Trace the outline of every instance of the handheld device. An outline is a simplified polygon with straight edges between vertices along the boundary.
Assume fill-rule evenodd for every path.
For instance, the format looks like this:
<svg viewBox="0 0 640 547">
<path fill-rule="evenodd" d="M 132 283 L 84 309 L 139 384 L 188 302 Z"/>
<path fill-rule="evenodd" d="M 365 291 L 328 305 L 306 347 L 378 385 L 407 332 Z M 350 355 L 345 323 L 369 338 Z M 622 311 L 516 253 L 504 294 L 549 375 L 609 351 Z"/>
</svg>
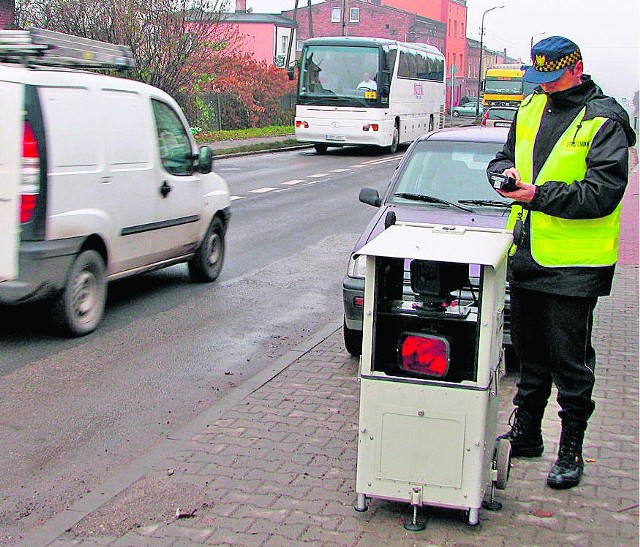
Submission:
<svg viewBox="0 0 640 547">
<path fill-rule="evenodd" d="M 516 184 L 516 179 L 512 177 L 499 173 L 495 172 L 491 172 L 489 175 L 490 181 L 494 189 L 499 190 L 497 189 L 507 192 L 512 192 L 518 190 L 519 188 Z"/>
</svg>

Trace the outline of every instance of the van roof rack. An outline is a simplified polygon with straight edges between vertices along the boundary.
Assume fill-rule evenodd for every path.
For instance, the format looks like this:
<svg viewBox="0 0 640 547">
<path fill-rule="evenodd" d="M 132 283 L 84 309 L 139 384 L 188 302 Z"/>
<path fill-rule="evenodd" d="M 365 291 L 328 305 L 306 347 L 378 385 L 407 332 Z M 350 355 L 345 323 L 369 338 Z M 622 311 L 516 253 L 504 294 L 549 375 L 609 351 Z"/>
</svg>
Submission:
<svg viewBox="0 0 640 547">
<path fill-rule="evenodd" d="M 127 46 L 113 44 L 34 27 L 30 27 L 26 30 L 0 30 L 0 61 L 15 62 L 29 66 L 36 65 L 75 67 L 98 69 L 104 69 L 127 70 L 135 68 L 135 62 L 131 49 Z"/>
</svg>

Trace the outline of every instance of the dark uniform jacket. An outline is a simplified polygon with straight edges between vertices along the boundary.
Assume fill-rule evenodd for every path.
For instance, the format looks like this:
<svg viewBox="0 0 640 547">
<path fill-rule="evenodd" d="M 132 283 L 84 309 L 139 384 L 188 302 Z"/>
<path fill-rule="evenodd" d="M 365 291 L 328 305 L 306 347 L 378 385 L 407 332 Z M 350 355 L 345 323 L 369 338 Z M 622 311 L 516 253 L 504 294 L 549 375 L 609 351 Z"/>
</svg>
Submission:
<svg viewBox="0 0 640 547">
<path fill-rule="evenodd" d="M 628 114 L 614 99 L 603 94 L 602 90 L 587 75 L 583 75 L 583 80 L 580 85 L 548 96 L 547 104 L 534 145 L 533 176 L 534 181 L 555 144 L 580 111 L 586 105 L 585 119 L 604 117 L 608 119 L 595 136 L 587 158 L 587 169 L 585 178 L 570 185 L 559 181 L 547 181 L 538 187 L 534 198 L 530 204 L 524 204 L 526 208 L 554 216 L 570 219 L 600 218 L 613 212 L 623 197 L 628 178 L 628 147 L 635 145 L 635 134 L 629 123 Z M 527 289 L 569 296 L 592 296 L 609 295 L 615 266 L 599 267 L 544 267 L 535 262 L 531 255 L 529 236 L 529 216 L 526 217 L 524 238 L 509 261 L 508 281 L 512 285 Z M 516 116 L 503 149 L 489 164 L 487 171 L 501 172 L 515 164 L 515 140 Z M 539 86 L 534 93 L 544 93 Z"/>
</svg>

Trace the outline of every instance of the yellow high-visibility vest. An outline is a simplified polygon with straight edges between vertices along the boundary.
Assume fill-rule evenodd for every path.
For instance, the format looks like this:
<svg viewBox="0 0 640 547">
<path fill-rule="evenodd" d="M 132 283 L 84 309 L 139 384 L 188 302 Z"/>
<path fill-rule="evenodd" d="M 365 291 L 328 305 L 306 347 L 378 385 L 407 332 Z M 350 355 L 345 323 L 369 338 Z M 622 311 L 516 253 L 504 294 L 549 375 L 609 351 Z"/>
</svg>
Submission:
<svg viewBox="0 0 640 547">
<path fill-rule="evenodd" d="M 539 211 L 528 211 L 530 217 L 530 239 L 532 258 L 541 265 L 551 267 L 588 266 L 607 266 L 617 262 L 621 203 L 610 215 L 592 219 L 568 219 L 551 216 Z M 587 168 L 586 159 L 594 137 L 607 118 L 600 117 L 584 121 L 585 108 L 583 108 L 555 145 L 533 183 L 539 186 L 548 180 L 559 181 L 571 184 L 584 178 Z M 534 95 L 524 102 L 517 113 L 516 130 L 515 165 L 523 181 L 531 181 L 533 170 L 533 151 L 535 140 L 546 104 L 546 95 Z M 512 228 L 518 218 L 526 219 L 527 211 L 520 206 L 513 205 L 508 222 L 508 227 Z"/>
</svg>

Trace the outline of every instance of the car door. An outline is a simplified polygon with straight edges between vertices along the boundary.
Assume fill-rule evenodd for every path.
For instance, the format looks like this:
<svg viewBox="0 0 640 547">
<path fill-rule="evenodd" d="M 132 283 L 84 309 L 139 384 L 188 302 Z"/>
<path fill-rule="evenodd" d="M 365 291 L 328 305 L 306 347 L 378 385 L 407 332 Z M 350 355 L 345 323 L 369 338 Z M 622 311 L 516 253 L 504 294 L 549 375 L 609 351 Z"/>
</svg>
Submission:
<svg viewBox="0 0 640 547">
<path fill-rule="evenodd" d="M 23 109 L 23 86 L 17 82 L 0 81 L 0 144 L 0 200 L 0 261 L 0 282 L 15 279 L 18 275 L 18 252 L 20 227 L 19 218 L 18 189 L 20 178 L 20 165 L 23 123 L 22 115 Z"/>
<path fill-rule="evenodd" d="M 203 196 L 200 174 L 194 170 L 194 149 L 186 122 L 173 105 L 160 99 L 153 98 L 151 102 L 156 126 L 157 145 L 156 194 L 156 220 L 165 245 L 164 251 L 167 258 L 180 255 L 194 249 L 198 242 L 199 227 L 203 208 Z"/>
</svg>

